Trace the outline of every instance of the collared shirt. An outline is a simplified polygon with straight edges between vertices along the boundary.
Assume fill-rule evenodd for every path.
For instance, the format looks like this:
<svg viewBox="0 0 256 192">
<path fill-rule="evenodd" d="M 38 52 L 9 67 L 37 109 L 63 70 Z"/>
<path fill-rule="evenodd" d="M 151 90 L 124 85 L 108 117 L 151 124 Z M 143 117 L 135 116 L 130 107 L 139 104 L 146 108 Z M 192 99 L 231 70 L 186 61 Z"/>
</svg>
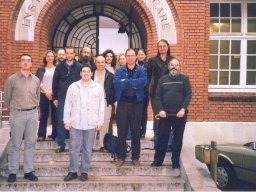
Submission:
<svg viewBox="0 0 256 192">
<path fill-rule="evenodd" d="M 27 77 L 24 76 L 21 72 L 17 72 L 9 77 L 6 82 L 4 91 L 5 93 L 4 97 L 5 103 L 9 109 L 30 109 L 39 105 L 40 86 L 40 82 L 38 78 L 35 75 L 31 74 Z"/>
</svg>

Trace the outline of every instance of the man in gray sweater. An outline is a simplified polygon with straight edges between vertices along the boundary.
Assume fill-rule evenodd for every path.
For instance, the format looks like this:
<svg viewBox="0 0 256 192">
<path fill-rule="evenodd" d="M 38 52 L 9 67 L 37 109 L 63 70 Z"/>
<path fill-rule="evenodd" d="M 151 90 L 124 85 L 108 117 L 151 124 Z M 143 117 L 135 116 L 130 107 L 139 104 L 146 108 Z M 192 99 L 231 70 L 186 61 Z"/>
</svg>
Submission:
<svg viewBox="0 0 256 192">
<path fill-rule="evenodd" d="M 166 152 L 168 141 L 169 135 L 172 130 L 173 136 L 172 166 L 173 169 L 179 169 L 180 167 L 179 161 L 182 145 L 183 135 L 187 118 L 188 109 L 187 109 L 192 96 L 191 85 L 188 77 L 180 73 L 180 63 L 177 59 L 173 58 L 168 64 L 169 74 L 162 76 L 159 81 L 157 86 L 156 93 L 156 103 L 158 114 L 160 118 L 159 125 L 159 138 L 157 141 L 156 149 L 154 157 L 154 161 L 150 166 L 161 166 L 164 160 Z"/>
</svg>

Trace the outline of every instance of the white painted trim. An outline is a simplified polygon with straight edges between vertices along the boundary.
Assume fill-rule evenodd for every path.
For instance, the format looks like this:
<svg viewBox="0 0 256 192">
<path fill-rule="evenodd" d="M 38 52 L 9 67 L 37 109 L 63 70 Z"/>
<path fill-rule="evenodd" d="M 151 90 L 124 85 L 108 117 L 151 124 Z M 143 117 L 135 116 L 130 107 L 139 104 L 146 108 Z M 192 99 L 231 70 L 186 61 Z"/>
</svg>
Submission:
<svg viewBox="0 0 256 192">
<path fill-rule="evenodd" d="M 166 39 L 171 44 L 177 44 L 177 35 L 176 28 L 174 20 L 173 15 L 168 5 L 167 0 L 143 0 L 145 4 L 146 4 L 152 15 L 155 21 L 157 29 L 158 36 L 158 40 L 162 39 Z"/>
<path fill-rule="evenodd" d="M 24 40 L 25 41 L 34 41 L 34 37 L 35 27 L 40 13 L 44 6 L 47 2 L 49 0 L 39 0 L 41 1 L 35 0 L 25 0 L 20 10 L 17 21 L 15 31 L 15 40 L 18 41 Z"/>
<path fill-rule="evenodd" d="M 254 88 L 249 89 L 247 88 L 234 89 L 230 88 L 208 88 L 208 92 L 211 93 L 256 93 L 256 89 Z"/>
</svg>

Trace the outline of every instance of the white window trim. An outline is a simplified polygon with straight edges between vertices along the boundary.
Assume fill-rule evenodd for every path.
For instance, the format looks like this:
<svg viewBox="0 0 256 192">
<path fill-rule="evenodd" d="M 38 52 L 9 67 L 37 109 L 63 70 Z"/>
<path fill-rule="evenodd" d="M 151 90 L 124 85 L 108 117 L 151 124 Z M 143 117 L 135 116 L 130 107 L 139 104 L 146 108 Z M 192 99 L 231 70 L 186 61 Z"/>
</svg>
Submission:
<svg viewBox="0 0 256 192">
<path fill-rule="evenodd" d="M 241 40 L 240 62 L 240 85 L 208 85 L 208 92 L 224 92 L 251 93 L 256 93 L 256 85 L 246 85 L 246 74 L 247 54 L 244 50 L 248 49 L 247 48 L 247 40 L 255 40 L 256 38 L 256 33 L 249 33 L 245 32 L 247 29 L 247 4 L 250 3 L 255 3 L 255 0 L 247 0 L 249 1 L 241 0 L 211 0 L 210 4 L 211 3 L 241 3 L 241 32 L 237 33 L 221 33 L 211 32 L 210 35 L 210 40 Z"/>
</svg>

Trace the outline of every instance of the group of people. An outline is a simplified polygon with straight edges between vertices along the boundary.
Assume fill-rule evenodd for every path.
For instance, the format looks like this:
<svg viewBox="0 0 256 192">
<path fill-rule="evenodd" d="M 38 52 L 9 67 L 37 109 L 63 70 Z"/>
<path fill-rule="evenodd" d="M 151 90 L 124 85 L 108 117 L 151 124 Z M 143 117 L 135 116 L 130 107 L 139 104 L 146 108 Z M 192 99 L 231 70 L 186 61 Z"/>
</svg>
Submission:
<svg viewBox="0 0 256 192">
<path fill-rule="evenodd" d="M 8 167 L 9 171 L 8 182 L 16 182 L 16 175 L 19 169 L 19 159 L 20 147 L 24 134 L 24 178 L 36 182 L 38 178 L 33 172 L 33 159 L 36 140 L 36 131 L 38 136 L 37 141 L 44 141 L 46 137 L 47 121 L 49 113 L 49 105 L 51 110 L 52 134 L 48 136 L 57 142 L 58 146 L 55 153 L 61 153 L 65 151 L 65 139 L 70 137 L 70 145 L 69 149 L 70 157 L 69 174 L 65 176 L 64 181 L 69 181 L 78 177 L 77 172 L 81 172 L 80 181 L 88 180 L 88 174 L 96 136 L 99 137 L 99 151 L 106 151 L 103 141 L 106 133 L 112 133 L 113 112 L 115 113 L 118 141 L 117 159 L 115 164 L 118 168 L 124 165 L 126 156 L 126 142 L 128 131 L 131 131 L 131 157 L 133 166 L 140 166 L 140 138 L 145 137 L 147 122 L 147 110 L 150 98 L 154 114 L 160 117 L 159 123 L 154 119 L 155 156 L 151 166 L 161 166 L 164 160 L 169 140 L 172 140 L 172 166 L 175 170 L 180 168 L 179 159 L 182 146 L 182 142 L 188 111 L 187 109 L 192 95 L 190 82 L 188 77 L 180 73 L 180 62 L 170 54 L 170 47 L 167 41 L 163 39 L 158 42 L 158 54 L 147 61 L 144 49 L 135 50 L 131 48 L 119 56 L 118 62 L 121 66 L 117 67 L 117 60 L 113 51 L 108 49 L 101 55 L 96 57 L 94 62 L 92 51 L 89 47 L 82 48 L 77 62 L 75 58 L 75 50 L 71 47 L 58 50 L 57 57 L 53 51 L 47 51 L 43 59 L 43 64 L 38 69 L 35 76 L 31 73 L 32 57 L 28 54 L 22 54 L 20 58 L 21 70 L 8 78 L 5 85 L 5 102 L 9 109 L 10 117 L 11 134 L 8 159 Z M 37 132 L 38 121 L 38 105 L 40 110 L 39 128 Z M 81 164 L 79 169 L 79 158 L 81 152 Z"/>
</svg>

